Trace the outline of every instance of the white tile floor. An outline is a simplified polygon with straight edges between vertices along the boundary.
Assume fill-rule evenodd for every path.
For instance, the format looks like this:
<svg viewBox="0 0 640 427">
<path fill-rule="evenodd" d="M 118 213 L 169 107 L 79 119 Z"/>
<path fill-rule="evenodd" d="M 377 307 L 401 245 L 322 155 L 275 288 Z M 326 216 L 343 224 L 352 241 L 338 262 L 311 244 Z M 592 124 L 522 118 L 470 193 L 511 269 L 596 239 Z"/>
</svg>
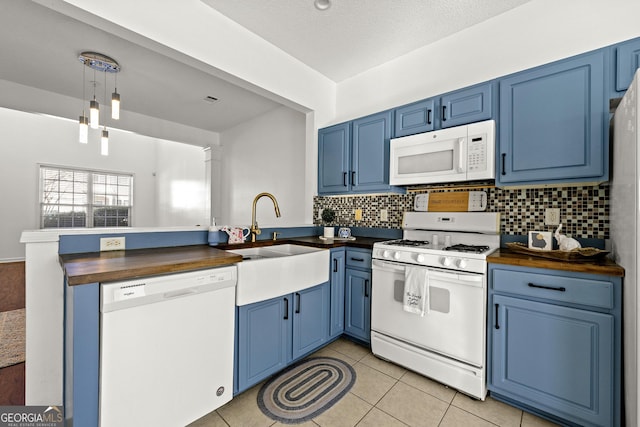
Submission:
<svg viewBox="0 0 640 427">
<path fill-rule="evenodd" d="M 472 399 L 461 393 L 391 363 L 378 359 L 366 348 L 345 339 L 339 339 L 310 356 L 330 356 L 349 362 L 356 372 L 357 378 L 350 392 L 332 407 L 314 419 L 298 426 L 359 427 L 427 426 L 452 427 L 480 427 L 501 426 L 546 427 L 556 425 L 488 397 L 484 402 Z M 256 403 L 261 384 L 235 397 L 226 405 L 191 424 L 190 427 L 222 427 L 277 426 L 284 425 L 269 418 L 261 412 Z"/>
</svg>

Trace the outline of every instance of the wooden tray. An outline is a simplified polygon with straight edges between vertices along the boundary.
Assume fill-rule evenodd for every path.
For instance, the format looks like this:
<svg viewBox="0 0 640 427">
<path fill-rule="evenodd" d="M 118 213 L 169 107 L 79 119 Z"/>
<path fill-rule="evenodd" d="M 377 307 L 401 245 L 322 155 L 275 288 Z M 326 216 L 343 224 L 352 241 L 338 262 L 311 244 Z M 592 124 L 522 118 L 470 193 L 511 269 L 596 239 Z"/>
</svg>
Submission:
<svg viewBox="0 0 640 427">
<path fill-rule="evenodd" d="M 591 261 L 596 258 L 600 258 L 605 256 L 610 252 L 594 248 L 579 248 L 568 251 L 555 250 L 545 251 L 538 249 L 534 249 L 528 248 L 525 244 L 517 242 L 512 242 L 505 245 L 514 252 L 556 260 L 575 261 Z"/>
</svg>

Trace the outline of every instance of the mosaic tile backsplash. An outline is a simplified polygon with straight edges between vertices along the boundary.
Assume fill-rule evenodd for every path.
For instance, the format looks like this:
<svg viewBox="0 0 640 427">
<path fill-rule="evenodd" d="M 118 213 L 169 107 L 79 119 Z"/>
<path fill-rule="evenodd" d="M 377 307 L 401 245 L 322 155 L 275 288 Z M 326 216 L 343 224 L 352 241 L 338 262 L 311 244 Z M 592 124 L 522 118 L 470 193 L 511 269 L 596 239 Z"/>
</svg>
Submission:
<svg viewBox="0 0 640 427">
<path fill-rule="evenodd" d="M 332 208 L 336 213 L 336 220 L 329 225 L 360 227 L 401 228 L 403 212 L 413 210 L 415 194 L 431 192 L 450 191 L 486 191 L 488 196 L 487 212 L 501 212 L 501 233 L 505 235 L 522 235 L 532 230 L 543 231 L 554 231 L 558 226 L 544 226 L 545 208 L 559 208 L 563 234 L 576 238 L 586 238 L 609 239 L 609 188 L 607 184 L 596 186 L 558 187 L 512 189 L 478 186 L 477 188 L 467 187 L 462 189 L 437 187 L 414 190 L 402 195 L 392 194 L 334 196 L 314 196 L 314 224 L 323 225 L 318 216 L 319 209 Z M 356 222 L 354 215 L 355 209 L 362 209 L 362 220 Z M 386 222 L 380 219 L 380 209 L 387 209 L 388 217 Z"/>
</svg>

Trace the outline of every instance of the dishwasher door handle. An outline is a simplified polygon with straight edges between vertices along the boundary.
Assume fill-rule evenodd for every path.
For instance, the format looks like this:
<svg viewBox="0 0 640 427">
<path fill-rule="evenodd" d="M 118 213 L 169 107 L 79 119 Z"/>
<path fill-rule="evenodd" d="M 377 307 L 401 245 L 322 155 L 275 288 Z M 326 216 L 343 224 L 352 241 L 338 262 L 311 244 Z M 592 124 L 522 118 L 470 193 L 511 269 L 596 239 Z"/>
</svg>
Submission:
<svg viewBox="0 0 640 427">
<path fill-rule="evenodd" d="M 166 292 L 163 294 L 163 298 L 166 299 L 170 299 L 189 295 L 196 294 L 197 290 L 193 288 L 186 288 L 188 289 L 183 289 L 179 290 Z"/>
</svg>

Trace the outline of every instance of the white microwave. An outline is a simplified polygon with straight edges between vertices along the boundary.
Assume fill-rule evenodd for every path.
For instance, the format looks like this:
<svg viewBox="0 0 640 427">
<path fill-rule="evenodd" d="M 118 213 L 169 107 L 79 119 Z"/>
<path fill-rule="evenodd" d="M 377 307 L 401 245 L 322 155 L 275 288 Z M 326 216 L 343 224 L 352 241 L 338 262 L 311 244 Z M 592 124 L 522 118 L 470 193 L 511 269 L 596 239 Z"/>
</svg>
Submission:
<svg viewBox="0 0 640 427">
<path fill-rule="evenodd" d="M 491 120 L 451 128 L 391 139 L 390 144 L 390 175 L 389 179 L 391 185 L 411 185 L 491 179 L 495 179 L 495 121 Z"/>
</svg>

